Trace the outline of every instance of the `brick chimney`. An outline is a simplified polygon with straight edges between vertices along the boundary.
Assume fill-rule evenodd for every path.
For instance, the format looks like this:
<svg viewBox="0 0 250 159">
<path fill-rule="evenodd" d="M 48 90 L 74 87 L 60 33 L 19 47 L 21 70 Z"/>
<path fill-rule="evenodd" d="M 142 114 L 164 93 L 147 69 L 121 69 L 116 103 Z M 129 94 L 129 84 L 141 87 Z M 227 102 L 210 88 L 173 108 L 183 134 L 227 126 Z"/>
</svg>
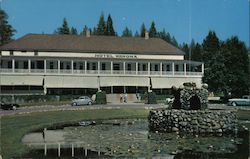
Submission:
<svg viewBox="0 0 250 159">
<path fill-rule="evenodd" d="M 149 34 L 146 30 L 145 34 L 145 38 L 146 40 L 149 39 Z"/>
</svg>

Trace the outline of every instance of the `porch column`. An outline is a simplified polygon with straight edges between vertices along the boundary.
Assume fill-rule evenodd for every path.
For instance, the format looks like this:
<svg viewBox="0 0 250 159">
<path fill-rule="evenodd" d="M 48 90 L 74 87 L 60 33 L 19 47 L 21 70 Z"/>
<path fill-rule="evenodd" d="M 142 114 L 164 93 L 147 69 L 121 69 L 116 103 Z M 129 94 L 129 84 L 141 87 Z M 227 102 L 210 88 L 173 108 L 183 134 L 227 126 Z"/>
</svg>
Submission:
<svg viewBox="0 0 250 159">
<path fill-rule="evenodd" d="M 100 61 L 98 61 L 98 74 L 100 74 Z"/>
<path fill-rule="evenodd" d="M 174 77 L 175 71 L 175 63 L 173 61 L 172 66 L 172 74 Z"/>
<path fill-rule="evenodd" d="M 136 62 L 136 76 L 138 73 L 138 62 Z"/>
<path fill-rule="evenodd" d="M 71 60 L 71 69 L 72 75 L 74 72 L 74 62 L 75 61 Z"/>
<path fill-rule="evenodd" d="M 148 62 L 148 75 L 150 75 L 150 62 Z"/>
<path fill-rule="evenodd" d="M 162 75 L 162 62 L 160 62 L 160 75 Z"/>
<path fill-rule="evenodd" d="M 126 74 L 126 67 L 125 69 L 126 64 L 124 60 L 123 65 L 123 74 Z"/>
<path fill-rule="evenodd" d="M 113 74 L 113 61 L 111 61 L 111 74 Z"/>
<path fill-rule="evenodd" d="M 187 74 L 187 70 L 186 72 L 187 66 L 186 68 L 186 63 L 184 63 L 184 74 L 186 77 Z M 189 69 L 189 71 L 190 71 L 190 70 Z"/>
<path fill-rule="evenodd" d="M 204 73 L 204 63 L 202 63 L 202 76 Z"/>
<path fill-rule="evenodd" d="M 12 59 L 12 71 L 14 74 L 15 70 L 15 59 Z"/>
<path fill-rule="evenodd" d="M 60 73 L 60 60 L 58 60 L 58 73 Z"/>
<path fill-rule="evenodd" d="M 44 73 L 46 73 L 46 63 L 47 63 L 45 58 L 44 61 Z"/>
<path fill-rule="evenodd" d="M 87 72 L 87 61 L 85 59 L 85 75 Z"/>
<path fill-rule="evenodd" d="M 28 59 L 28 71 L 30 74 L 31 70 L 31 61 L 32 60 Z"/>
</svg>

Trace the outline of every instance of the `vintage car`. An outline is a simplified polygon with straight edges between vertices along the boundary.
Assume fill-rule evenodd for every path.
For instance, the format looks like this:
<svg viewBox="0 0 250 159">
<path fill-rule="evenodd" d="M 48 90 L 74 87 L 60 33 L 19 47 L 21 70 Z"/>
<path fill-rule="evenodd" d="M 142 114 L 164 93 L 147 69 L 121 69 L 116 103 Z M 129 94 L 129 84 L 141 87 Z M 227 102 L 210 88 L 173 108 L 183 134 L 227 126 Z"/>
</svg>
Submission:
<svg viewBox="0 0 250 159">
<path fill-rule="evenodd" d="M 93 103 L 92 99 L 90 97 L 86 96 L 82 96 L 76 99 L 72 100 L 71 105 L 73 106 L 88 105 L 92 105 Z"/>
<path fill-rule="evenodd" d="M 241 98 L 235 98 L 229 99 L 228 105 L 233 106 L 250 106 L 250 95 L 245 95 Z"/>
</svg>

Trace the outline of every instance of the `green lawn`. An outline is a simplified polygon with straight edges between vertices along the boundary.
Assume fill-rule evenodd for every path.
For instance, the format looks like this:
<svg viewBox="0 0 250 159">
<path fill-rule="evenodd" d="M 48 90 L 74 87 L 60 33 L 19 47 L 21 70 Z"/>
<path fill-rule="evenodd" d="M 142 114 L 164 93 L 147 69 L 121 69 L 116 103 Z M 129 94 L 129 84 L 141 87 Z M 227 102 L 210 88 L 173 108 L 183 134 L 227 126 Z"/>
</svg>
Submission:
<svg viewBox="0 0 250 159">
<path fill-rule="evenodd" d="M 60 111 L 41 113 L 35 113 L 23 115 L 19 115 L 3 117 L 1 119 L 1 138 L 0 145 L 1 149 L 0 153 L 4 159 L 8 159 L 14 157 L 20 158 L 24 154 L 28 152 L 28 148 L 21 144 L 21 140 L 24 135 L 31 131 L 44 128 L 45 127 L 49 127 L 55 124 L 61 124 L 75 122 L 83 120 L 111 119 L 114 118 L 146 118 L 149 111 L 144 109 L 121 109 L 107 110 L 101 109 L 103 110 L 98 110 L 92 111 L 94 110 L 72 111 Z"/>
</svg>

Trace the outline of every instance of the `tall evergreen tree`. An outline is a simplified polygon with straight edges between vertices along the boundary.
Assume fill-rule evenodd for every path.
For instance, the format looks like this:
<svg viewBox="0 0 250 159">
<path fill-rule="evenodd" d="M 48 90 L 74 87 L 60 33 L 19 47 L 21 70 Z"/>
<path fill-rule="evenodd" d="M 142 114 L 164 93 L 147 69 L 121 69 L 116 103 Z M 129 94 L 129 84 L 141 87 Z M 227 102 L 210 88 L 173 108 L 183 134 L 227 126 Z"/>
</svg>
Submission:
<svg viewBox="0 0 250 159">
<path fill-rule="evenodd" d="M 208 63 L 209 59 L 211 59 L 213 55 L 214 54 L 218 53 L 220 48 L 220 43 L 218 38 L 215 32 L 213 31 L 209 31 L 208 35 L 206 37 L 203 41 L 203 45 L 202 43 L 203 49 L 203 59 L 206 65 Z"/>
<path fill-rule="evenodd" d="M 149 31 L 149 37 L 156 37 L 157 35 L 157 31 L 155 26 L 155 22 L 153 21 L 151 24 Z"/>
<path fill-rule="evenodd" d="M 249 94 L 249 88 L 250 84 L 249 79 L 249 63 L 248 52 L 244 42 L 240 41 L 237 36 L 233 36 L 225 42 L 222 47 L 222 54 L 224 55 L 225 61 L 225 66 L 227 69 L 226 77 L 224 82 L 226 83 L 229 90 L 225 90 L 228 92 L 231 92 L 233 96 L 237 96 L 239 97 L 245 94 Z"/>
<path fill-rule="evenodd" d="M 77 29 L 73 27 L 71 27 L 70 34 L 74 35 L 78 35 Z"/>
<path fill-rule="evenodd" d="M 137 30 L 134 35 L 134 37 L 140 37 L 139 33 L 138 32 Z"/>
<path fill-rule="evenodd" d="M 141 37 L 145 37 L 145 33 L 147 30 L 144 23 L 142 23 L 140 30 L 140 35 Z"/>
<path fill-rule="evenodd" d="M 195 61 L 202 61 L 203 60 L 202 55 L 202 46 L 198 43 L 194 44 L 194 45 L 192 49 L 192 53 L 191 51 L 192 54 L 191 59 Z"/>
<path fill-rule="evenodd" d="M 9 42 L 12 40 L 12 37 L 16 31 L 8 22 L 7 19 L 8 19 L 8 15 L 6 14 L 4 10 L 0 10 L 0 46 Z"/>
<path fill-rule="evenodd" d="M 113 22 L 111 17 L 110 14 L 108 16 L 106 29 L 106 33 L 105 34 L 109 36 L 115 36 L 116 35 L 113 27 Z"/>
<path fill-rule="evenodd" d="M 65 17 L 63 20 L 63 22 L 62 26 L 57 29 L 56 33 L 59 34 L 70 34 L 70 30 L 68 26 L 68 23 Z"/>
<path fill-rule="evenodd" d="M 132 37 L 133 36 L 132 31 L 127 28 L 129 27 L 125 27 L 125 28 L 122 34 L 122 37 Z"/>
<path fill-rule="evenodd" d="M 171 38 L 171 44 L 172 44 L 177 47 L 178 47 L 178 43 L 174 36 Z"/>
<path fill-rule="evenodd" d="M 88 25 L 84 25 L 84 27 L 81 33 L 80 34 L 80 35 L 84 35 L 85 37 L 87 30 L 88 30 L 90 29 L 86 26 Z"/>
<path fill-rule="evenodd" d="M 104 14 L 102 13 L 99 19 L 99 21 L 97 27 L 97 35 L 105 35 L 106 33 L 106 23 L 104 18 Z"/>
<path fill-rule="evenodd" d="M 170 33 L 165 31 L 165 29 L 163 29 L 163 30 L 157 33 L 157 37 L 158 37 L 169 43 L 171 43 L 171 38 Z"/>
</svg>

